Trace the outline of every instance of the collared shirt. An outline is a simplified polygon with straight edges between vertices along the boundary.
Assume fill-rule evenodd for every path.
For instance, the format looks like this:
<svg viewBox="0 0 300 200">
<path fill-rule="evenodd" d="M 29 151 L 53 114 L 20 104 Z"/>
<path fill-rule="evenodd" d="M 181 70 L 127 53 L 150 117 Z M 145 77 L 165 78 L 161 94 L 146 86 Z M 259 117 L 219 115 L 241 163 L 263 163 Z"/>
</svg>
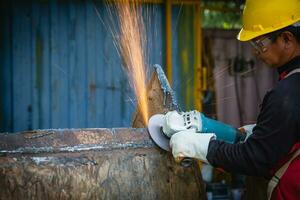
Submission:
<svg viewBox="0 0 300 200">
<path fill-rule="evenodd" d="M 298 56 L 296 57 L 287 63 L 277 69 L 277 71 L 279 75 L 279 80 L 281 80 L 285 78 L 287 74 L 295 69 L 300 68 L 300 56 Z"/>
<path fill-rule="evenodd" d="M 255 176 L 263 176 L 269 178 L 272 176 L 271 172 L 276 166 L 291 150 L 293 146 L 300 141 L 300 73 L 295 73 L 285 78 L 284 78 L 288 73 L 297 68 L 300 68 L 300 57 L 296 57 L 277 70 L 281 78 L 281 79 L 271 91 L 267 92 L 262 103 L 260 112 L 258 116 L 256 125 L 253 130 L 253 134 L 243 143 L 231 144 L 216 140 L 212 140 L 209 145 L 207 159 L 211 165 L 222 168 L 230 172 L 238 173 Z"/>
</svg>

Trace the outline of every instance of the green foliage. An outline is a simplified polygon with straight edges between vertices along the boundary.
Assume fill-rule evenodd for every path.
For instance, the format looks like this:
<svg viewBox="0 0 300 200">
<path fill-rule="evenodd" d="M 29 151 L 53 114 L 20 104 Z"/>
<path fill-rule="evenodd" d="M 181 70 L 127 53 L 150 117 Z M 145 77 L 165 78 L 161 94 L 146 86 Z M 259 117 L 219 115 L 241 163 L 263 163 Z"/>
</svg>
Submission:
<svg viewBox="0 0 300 200">
<path fill-rule="evenodd" d="M 213 2 L 215 3 L 208 3 L 204 5 L 204 9 L 202 15 L 202 27 L 205 28 L 212 28 L 231 29 L 237 29 L 241 28 L 242 20 L 241 21 L 242 11 L 242 5 L 237 4 L 233 3 Z"/>
</svg>

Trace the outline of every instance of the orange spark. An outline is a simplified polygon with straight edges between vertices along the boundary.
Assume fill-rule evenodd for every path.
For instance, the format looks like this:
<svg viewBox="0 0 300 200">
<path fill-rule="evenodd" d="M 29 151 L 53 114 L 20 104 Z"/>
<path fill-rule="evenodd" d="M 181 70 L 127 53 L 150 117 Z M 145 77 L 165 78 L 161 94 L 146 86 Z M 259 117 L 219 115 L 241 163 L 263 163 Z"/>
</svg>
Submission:
<svg viewBox="0 0 300 200">
<path fill-rule="evenodd" d="M 148 121 L 148 102 L 146 86 L 146 74 L 145 51 L 146 35 L 142 16 L 140 12 L 140 8 L 137 2 L 133 1 L 125 0 L 120 0 L 116 5 L 117 12 L 119 23 L 120 29 L 120 33 L 119 42 L 120 52 L 123 58 L 124 62 L 130 81 L 132 87 L 137 98 L 138 107 L 141 112 L 143 116 L 144 123 L 147 125 Z"/>
</svg>

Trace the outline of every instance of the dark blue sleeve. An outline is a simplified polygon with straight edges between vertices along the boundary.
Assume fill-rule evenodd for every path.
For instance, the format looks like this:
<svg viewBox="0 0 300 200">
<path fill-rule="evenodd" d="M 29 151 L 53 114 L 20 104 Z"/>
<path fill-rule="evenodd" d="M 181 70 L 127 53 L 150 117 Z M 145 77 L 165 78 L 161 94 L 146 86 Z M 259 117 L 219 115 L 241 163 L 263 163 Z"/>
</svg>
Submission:
<svg viewBox="0 0 300 200">
<path fill-rule="evenodd" d="M 210 164 L 216 167 L 220 167 L 230 172 L 240 173 L 248 175 L 269 177 L 269 172 L 277 163 L 281 159 L 287 154 L 291 148 L 299 139 L 300 132 L 299 127 L 300 105 L 300 90 L 294 85 L 290 85 L 288 81 L 269 93 L 264 97 L 260 113 L 257 119 L 257 124 L 253 130 L 253 134 L 243 143 L 229 144 L 222 141 L 214 140 L 210 142 L 207 157 Z"/>
</svg>

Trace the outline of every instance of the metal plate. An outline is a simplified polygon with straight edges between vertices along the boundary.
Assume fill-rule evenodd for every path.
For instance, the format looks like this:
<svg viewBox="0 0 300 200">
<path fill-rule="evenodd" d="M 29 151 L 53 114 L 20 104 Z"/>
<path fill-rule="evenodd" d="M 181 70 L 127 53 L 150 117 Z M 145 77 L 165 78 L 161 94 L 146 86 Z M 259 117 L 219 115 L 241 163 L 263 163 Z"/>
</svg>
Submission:
<svg viewBox="0 0 300 200">
<path fill-rule="evenodd" d="M 167 151 L 171 151 L 169 144 L 170 139 L 162 132 L 162 128 L 164 117 L 164 115 L 162 114 L 158 114 L 154 115 L 149 119 L 148 128 L 149 133 L 154 142 L 161 148 Z"/>
</svg>

